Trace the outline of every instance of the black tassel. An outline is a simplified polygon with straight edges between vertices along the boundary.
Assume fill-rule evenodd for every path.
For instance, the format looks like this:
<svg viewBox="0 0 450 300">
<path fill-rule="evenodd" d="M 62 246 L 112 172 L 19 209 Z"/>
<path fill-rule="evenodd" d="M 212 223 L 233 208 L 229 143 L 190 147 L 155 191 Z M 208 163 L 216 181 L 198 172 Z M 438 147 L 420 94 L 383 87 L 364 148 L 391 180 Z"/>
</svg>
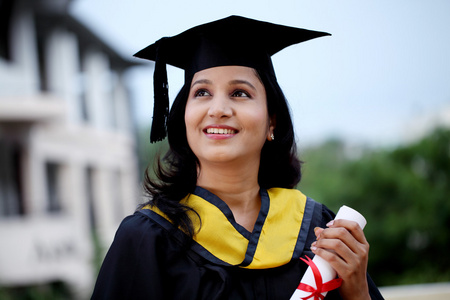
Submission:
<svg viewBox="0 0 450 300">
<path fill-rule="evenodd" d="M 150 142 L 152 143 L 163 140 L 167 134 L 167 124 L 169 113 L 169 104 L 168 85 L 166 65 L 166 61 L 164 55 L 164 49 L 163 45 L 166 38 L 162 38 L 157 42 L 154 75 L 154 100 L 153 117 L 150 138 Z"/>
</svg>

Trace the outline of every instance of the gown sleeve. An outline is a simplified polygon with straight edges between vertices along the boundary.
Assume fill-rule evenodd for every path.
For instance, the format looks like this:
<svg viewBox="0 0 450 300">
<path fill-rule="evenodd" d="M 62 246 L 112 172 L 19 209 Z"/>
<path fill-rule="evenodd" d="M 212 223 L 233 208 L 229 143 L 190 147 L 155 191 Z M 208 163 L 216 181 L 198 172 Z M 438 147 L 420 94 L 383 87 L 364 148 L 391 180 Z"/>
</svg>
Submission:
<svg viewBox="0 0 450 300">
<path fill-rule="evenodd" d="M 164 296 L 161 287 L 161 277 L 164 260 L 158 259 L 163 257 L 158 249 L 164 249 L 164 245 L 156 246 L 159 243 L 164 243 L 164 232 L 155 224 L 149 221 L 145 217 L 135 214 L 124 219 L 118 229 L 113 242 L 105 258 L 99 273 L 92 297 L 93 300 L 106 299 L 163 299 Z"/>
<path fill-rule="evenodd" d="M 367 280 L 369 289 L 369 293 L 372 300 L 384 300 L 384 299 L 379 290 L 373 281 L 368 273 L 367 274 Z M 335 218 L 335 214 L 329 209 L 324 205 L 322 203 L 322 228 L 325 228 L 325 224 L 334 219 Z M 342 299 L 336 294 L 339 294 L 338 290 L 334 290 L 329 293 L 325 299 Z"/>
</svg>

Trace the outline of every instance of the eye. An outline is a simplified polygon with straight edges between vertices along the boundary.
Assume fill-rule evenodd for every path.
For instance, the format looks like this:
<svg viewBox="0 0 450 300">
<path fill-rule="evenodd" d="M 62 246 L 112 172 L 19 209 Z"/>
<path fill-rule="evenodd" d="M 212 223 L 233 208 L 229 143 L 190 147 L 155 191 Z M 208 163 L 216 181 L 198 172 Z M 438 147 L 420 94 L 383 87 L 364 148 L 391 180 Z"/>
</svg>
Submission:
<svg viewBox="0 0 450 300">
<path fill-rule="evenodd" d="M 251 98 L 249 93 L 243 90 L 235 90 L 231 95 L 231 97 L 235 97 L 239 98 L 242 97 Z"/>
<path fill-rule="evenodd" d="M 194 96 L 197 97 L 204 97 L 211 96 L 210 92 L 208 90 L 204 89 L 197 89 L 199 90 L 195 91 Z"/>
</svg>

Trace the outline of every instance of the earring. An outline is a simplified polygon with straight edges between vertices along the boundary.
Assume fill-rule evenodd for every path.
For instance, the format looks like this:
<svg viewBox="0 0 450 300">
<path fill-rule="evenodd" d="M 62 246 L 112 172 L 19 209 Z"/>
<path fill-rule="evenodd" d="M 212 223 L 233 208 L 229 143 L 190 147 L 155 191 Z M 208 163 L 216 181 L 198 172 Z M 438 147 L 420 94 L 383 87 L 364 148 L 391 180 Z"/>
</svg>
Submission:
<svg viewBox="0 0 450 300">
<path fill-rule="evenodd" d="M 275 138 L 274 139 L 274 135 L 272 132 L 270 136 L 271 140 L 272 142 Z"/>
</svg>

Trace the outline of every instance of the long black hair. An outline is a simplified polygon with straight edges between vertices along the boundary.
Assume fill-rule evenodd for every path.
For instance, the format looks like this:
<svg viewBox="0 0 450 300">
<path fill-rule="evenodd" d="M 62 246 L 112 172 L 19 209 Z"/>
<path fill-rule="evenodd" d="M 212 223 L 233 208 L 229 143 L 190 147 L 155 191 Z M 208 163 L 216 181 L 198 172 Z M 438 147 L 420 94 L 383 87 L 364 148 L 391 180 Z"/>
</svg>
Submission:
<svg viewBox="0 0 450 300">
<path fill-rule="evenodd" d="M 176 227 L 180 228 L 191 237 L 195 234 L 188 211 L 196 212 L 191 208 L 180 203 L 179 201 L 194 191 L 197 181 L 199 162 L 189 146 L 187 139 L 185 121 L 184 117 L 186 104 L 190 90 L 190 80 L 185 80 L 185 83 L 173 103 L 168 120 L 168 140 L 170 148 L 162 159 L 157 156 L 157 163 L 154 171 L 158 179 L 153 179 L 150 175 L 151 170 L 147 169 L 144 179 L 144 191 L 149 195 L 150 199 L 146 204 L 154 205 L 166 215 Z M 257 74 L 264 86 L 266 91 L 268 112 L 271 119 L 275 121 L 274 135 L 275 139 L 271 141 L 266 141 L 262 149 L 258 180 L 260 187 L 266 189 L 274 187 L 292 188 L 301 180 L 301 163 L 297 156 L 297 151 L 292 121 L 289 107 L 285 97 L 275 77 L 267 72 L 260 72 L 256 70 Z"/>
</svg>

